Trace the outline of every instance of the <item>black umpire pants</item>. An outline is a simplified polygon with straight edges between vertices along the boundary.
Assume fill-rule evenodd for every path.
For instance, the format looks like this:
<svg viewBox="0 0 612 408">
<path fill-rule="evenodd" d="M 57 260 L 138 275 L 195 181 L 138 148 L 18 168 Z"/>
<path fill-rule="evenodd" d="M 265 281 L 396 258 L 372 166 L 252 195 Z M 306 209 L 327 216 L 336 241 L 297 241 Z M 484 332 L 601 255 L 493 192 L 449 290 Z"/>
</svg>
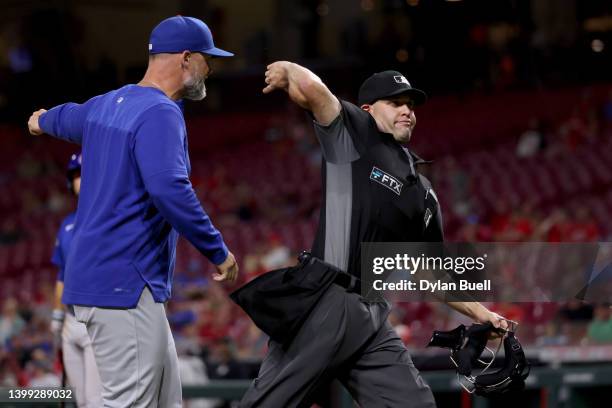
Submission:
<svg viewBox="0 0 612 408">
<path fill-rule="evenodd" d="M 288 408 L 293 407 L 309 407 L 318 388 L 336 378 L 345 386 L 361 407 L 399 407 L 422 408 L 435 407 L 435 402 L 430 389 L 420 376 L 401 340 L 387 321 L 389 306 L 383 303 L 367 303 L 358 293 L 349 293 L 342 287 L 332 283 L 306 320 L 291 343 L 286 348 L 271 340 L 268 353 L 261 366 L 258 377 L 253 382 L 240 403 L 240 407 Z"/>
</svg>

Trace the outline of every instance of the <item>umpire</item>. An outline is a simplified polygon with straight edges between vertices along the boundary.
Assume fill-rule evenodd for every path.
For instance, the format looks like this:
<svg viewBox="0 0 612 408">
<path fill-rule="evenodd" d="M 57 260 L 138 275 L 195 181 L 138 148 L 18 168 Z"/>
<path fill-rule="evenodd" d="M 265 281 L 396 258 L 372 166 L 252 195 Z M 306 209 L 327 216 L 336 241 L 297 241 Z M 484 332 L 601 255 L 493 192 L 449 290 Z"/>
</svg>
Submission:
<svg viewBox="0 0 612 408">
<path fill-rule="evenodd" d="M 414 107 L 426 101 L 425 93 L 412 87 L 400 72 L 388 71 L 374 74 L 365 81 L 359 91 L 359 107 L 335 97 L 320 79 L 310 71 L 294 63 L 284 61 L 270 64 L 265 74 L 264 94 L 280 89 L 288 93 L 289 98 L 313 115 L 315 131 L 323 152 L 323 196 L 320 221 L 311 256 L 302 256 L 300 264 L 295 267 L 269 272 L 231 295 L 271 338 L 269 351 L 256 378 L 242 400 L 243 407 L 295 407 L 310 406 L 317 390 L 335 378 L 340 380 L 361 407 L 434 407 L 435 402 L 430 389 L 420 376 L 402 342 L 387 320 L 390 304 L 368 302 L 359 295 L 360 242 L 425 241 L 443 241 L 440 207 L 430 183 L 416 171 L 416 166 L 423 161 L 402 145 L 409 142 L 416 123 Z M 496 328 L 508 326 L 499 316 L 478 303 L 454 302 L 449 305 L 478 322 L 492 322 Z"/>
<path fill-rule="evenodd" d="M 74 305 L 77 320 L 86 324 L 102 383 L 104 407 L 182 407 L 182 398 L 176 350 L 163 304 L 170 298 L 178 232 L 186 238 L 217 267 L 213 278 L 219 281 L 234 281 L 238 272 L 236 261 L 200 204 L 189 180 L 190 167 L 186 129 L 182 111 L 178 103 L 180 99 L 202 100 L 206 95 L 205 81 L 212 71 L 212 57 L 226 57 L 234 55 L 215 47 L 210 29 L 200 19 L 178 16 L 164 20 L 154 28 L 150 36 L 148 68 L 142 81 L 97 96 L 82 104 L 68 103 L 33 113 L 28 122 L 30 133 L 36 135 L 45 132 L 59 138 L 82 145 L 84 161 L 82 168 L 83 185 L 76 214 L 75 231 L 66 266 L 63 303 Z"/>
</svg>

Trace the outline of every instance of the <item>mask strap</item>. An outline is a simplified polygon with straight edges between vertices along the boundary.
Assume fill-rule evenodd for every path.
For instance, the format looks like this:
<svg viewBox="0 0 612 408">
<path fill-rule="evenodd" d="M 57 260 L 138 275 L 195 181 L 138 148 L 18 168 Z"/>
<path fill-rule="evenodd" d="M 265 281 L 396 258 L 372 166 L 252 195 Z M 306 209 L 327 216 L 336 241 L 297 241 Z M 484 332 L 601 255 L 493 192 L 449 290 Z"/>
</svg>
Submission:
<svg viewBox="0 0 612 408">
<path fill-rule="evenodd" d="M 463 389 L 470 394 L 472 394 L 475 392 L 476 388 L 474 384 L 475 382 L 475 377 L 473 376 L 463 376 L 457 373 L 456 375 L 457 377 L 458 382 Z"/>
<path fill-rule="evenodd" d="M 500 350 L 506 335 L 504 335 L 500 340 L 496 350 L 494 351 L 488 347 L 485 346 L 485 349 L 490 352 L 492 356 L 489 362 L 488 363 L 484 361 L 479 358 L 477 361 L 483 364 L 485 364 L 485 366 L 482 370 L 479 375 L 481 375 L 485 373 L 491 366 L 495 360 L 496 357 Z"/>
</svg>

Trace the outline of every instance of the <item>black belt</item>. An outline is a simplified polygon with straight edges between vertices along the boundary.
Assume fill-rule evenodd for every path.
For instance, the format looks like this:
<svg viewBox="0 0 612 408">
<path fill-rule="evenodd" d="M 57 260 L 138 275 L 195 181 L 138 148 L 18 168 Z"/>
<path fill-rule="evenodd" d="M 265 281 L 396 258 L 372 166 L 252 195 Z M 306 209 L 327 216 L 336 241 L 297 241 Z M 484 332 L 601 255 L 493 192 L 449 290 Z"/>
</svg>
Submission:
<svg viewBox="0 0 612 408">
<path fill-rule="evenodd" d="M 333 283 L 334 283 L 346 289 L 347 292 L 361 293 L 361 283 L 360 279 L 353 275 L 343 271 L 338 268 L 319 259 L 315 257 L 314 258 L 310 252 L 302 251 L 298 257 L 299 262 L 303 263 L 307 263 L 313 260 L 323 263 L 332 268 L 336 269 L 338 272 L 335 278 Z"/>
</svg>

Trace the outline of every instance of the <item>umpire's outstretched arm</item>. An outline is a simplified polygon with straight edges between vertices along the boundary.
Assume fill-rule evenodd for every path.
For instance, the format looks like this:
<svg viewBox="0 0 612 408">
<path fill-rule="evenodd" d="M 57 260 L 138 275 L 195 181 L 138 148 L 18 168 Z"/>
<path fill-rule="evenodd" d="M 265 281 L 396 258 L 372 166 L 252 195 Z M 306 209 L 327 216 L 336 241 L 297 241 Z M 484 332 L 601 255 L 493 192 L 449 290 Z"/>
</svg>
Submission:
<svg viewBox="0 0 612 408">
<path fill-rule="evenodd" d="M 319 123 L 325 126 L 330 124 L 339 114 L 341 110 L 340 103 L 318 76 L 309 70 L 297 64 L 286 61 L 279 61 L 268 65 L 265 75 L 265 81 L 267 85 L 263 90 L 263 93 L 269 93 L 275 90 L 280 89 L 287 92 L 291 100 L 303 108 L 311 112 Z"/>
</svg>

